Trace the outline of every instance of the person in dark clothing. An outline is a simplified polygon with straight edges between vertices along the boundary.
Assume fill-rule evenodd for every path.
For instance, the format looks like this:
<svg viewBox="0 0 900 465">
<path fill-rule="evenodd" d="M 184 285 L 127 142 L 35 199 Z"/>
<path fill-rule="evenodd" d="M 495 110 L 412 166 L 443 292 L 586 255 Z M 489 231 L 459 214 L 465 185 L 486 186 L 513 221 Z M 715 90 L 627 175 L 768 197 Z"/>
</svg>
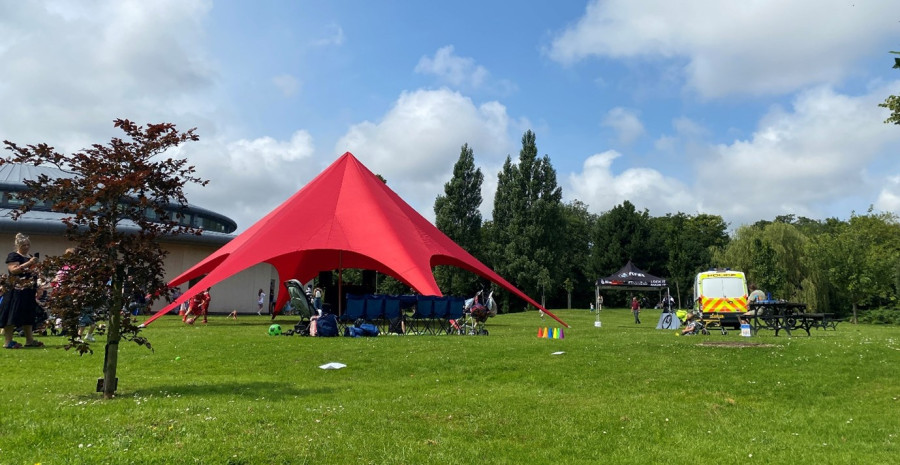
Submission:
<svg viewBox="0 0 900 465">
<path fill-rule="evenodd" d="M 31 245 L 29 237 L 17 232 L 15 240 L 16 251 L 10 253 L 6 260 L 8 272 L 6 287 L 0 307 L 0 324 L 3 328 L 4 336 L 4 348 L 15 349 L 23 347 L 20 343 L 13 340 L 14 331 L 17 326 L 21 326 L 26 340 L 25 347 L 43 347 L 43 343 L 34 339 L 32 329 L 36 318 L 37 306 L 36 298 L 37 288 L 37 276 L 32 270 L 38 263 L 38 256 L 29 255 Z"/>
</svg>

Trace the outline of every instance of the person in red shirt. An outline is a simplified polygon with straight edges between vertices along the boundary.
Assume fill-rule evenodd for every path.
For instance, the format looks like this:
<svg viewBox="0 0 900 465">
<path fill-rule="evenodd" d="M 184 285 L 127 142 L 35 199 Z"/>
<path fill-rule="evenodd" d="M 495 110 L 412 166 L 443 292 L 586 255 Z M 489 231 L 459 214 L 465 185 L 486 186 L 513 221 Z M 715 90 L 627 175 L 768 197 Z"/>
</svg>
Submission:
<svg viewBox="0 0 900 465">
<path fill-rule="evenodd" d="M 189 324 L 193 324 L 199 316 L 203 316 L 203 324 L 207 323 L 207 318 L 209 303 L 211 298 L 210 295 L 210 290 L 209 288 L 203 292 L 197 294 L 191 299 L 189 307 L 183 318 L 183 322 Z"/>
<path fill-rule="evenodd" d="M 640 304 L 637 298 L 638 297 L 633 297 L 631 303 L 631 310 L 634 316 L 635 322 L 635 324 L 640 324 L 641 322 L 639 319 L 640 308 Z"/>
</svg>

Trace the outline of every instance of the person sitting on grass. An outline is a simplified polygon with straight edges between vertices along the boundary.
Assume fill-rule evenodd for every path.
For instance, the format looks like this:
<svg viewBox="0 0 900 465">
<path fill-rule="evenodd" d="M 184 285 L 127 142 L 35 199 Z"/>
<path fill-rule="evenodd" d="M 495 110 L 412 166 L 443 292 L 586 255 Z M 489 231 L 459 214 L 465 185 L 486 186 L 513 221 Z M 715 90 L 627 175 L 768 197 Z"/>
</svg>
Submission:
<svg viewBox="0 0 900 465">
<path fill-rule="evenodd" d="M 688 313 L 685 318 L 685 326 L 680 334 L 683 335 L 688 335 L 695 334 L 697 327 L 697 322 L 693 313 Z"/>
</svg>

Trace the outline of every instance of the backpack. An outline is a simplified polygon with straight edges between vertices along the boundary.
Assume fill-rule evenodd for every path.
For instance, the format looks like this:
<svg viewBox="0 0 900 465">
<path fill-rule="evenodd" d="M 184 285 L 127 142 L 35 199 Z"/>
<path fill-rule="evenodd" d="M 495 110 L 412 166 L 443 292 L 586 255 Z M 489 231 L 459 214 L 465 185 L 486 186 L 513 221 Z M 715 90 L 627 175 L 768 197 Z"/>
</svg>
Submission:
<svg viewBox="0 0 900 465">
<path fill-rule="evenodd" d="M 332 314 L 325 314 L 317 319 L 316 330 L 316 336 L 323 337 L 336 337 L 338 334 L 338 328 L 337 317 Z"/>
</svg>

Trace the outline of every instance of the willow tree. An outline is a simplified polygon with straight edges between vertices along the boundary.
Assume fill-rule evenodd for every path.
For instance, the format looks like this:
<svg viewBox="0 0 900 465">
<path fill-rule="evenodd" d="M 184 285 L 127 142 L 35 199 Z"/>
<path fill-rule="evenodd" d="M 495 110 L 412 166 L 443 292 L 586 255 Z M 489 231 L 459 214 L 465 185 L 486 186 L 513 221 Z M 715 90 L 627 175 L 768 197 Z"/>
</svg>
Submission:
<svg viewBox="0 0 900 465">
<path fill-rule="evenodd" d="M 122 338 L 150 348 L 149 342 L 139 334 L 140 329 L 123 310 L 131 293 L 148 292 L 154 299 L 169 295 L 164 278 L 164 259 L 167 253 L 158 242 L 161 236 L 187 233 L 196 234 L 201 232 L 182 221 L 188 204 L 182 188 L 189 183 L 205 185 L 206 181 L 195 176 L 195 169 L 183 159 L 167 157 L 166 152 L 186 142 L 199 140 L 193 129 L 181 133 L 171 123 L 149 124 L 146 128 L 118 118 L 113 125 L 125 132 L 126 139 L 113 137 L 107 145 L 96 144 L 75 153 L 63 154 L 46 144 L 21 146 L 9 141 L 3 141 L 12 155 L 0 160 L 0 164 L 13 163 L 55 167 L 63 172 L 64 176 L 51 178 L 45 174 L 24 182 L 26 190 L 20 194 L 25 203 L 14 213 L 15 220 L 39 204 L 63 215 L 62 221 L 66 227 L 65 235 L 77 248 L 77 253 L 64 259 L 70 269 L 51 302 L 51 309 L 62 313 L 70 321 L 77 316 L 83 306 L 97 306 L 107 309 L 108 329 L 103 369 L 102 391 L 105 398 L 113 398 L 117 385 L 116 376 L 119 344 Z M 46 267 L 62 265 L 58 259 L 47 261 Z M 84 353 L 84 343 L 78 343 Z"/>
</svg>

